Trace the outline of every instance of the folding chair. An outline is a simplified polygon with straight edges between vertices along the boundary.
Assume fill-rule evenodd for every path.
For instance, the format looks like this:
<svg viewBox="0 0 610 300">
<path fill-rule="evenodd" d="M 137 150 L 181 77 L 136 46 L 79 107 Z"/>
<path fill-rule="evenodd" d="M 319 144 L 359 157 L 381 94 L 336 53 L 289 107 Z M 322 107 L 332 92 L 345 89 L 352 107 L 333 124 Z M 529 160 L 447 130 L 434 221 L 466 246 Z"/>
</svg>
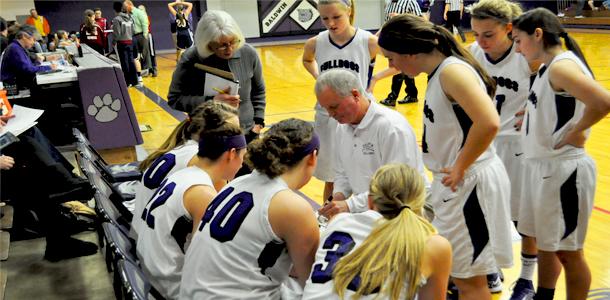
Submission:
<svg viewBox="0 0 610 300">
<path fill-rule="evenodd" d="M 120 299 L 123 294 L 122 289 L 122 282 L 118 265 L 118 261 L 123 260 L 127 260 L 137 264 L 137 258 L 135 254 L 135 245 L 134 241 L 127 237 L 120 227 L 111 222 L 106 222 L 102 224 L 104 235 L 106 240 L 105 255 L 105 259 L 108 272 L 113 272 L 113 288 L 117 299 Z"/>
<path fill-rule="evenodd" d="M 141 173 L 138 168 L 139 162 L 134 162 L 126 164 L 116 164 L 112 165 L 108 164 L 92 145 L 82 132 L 75 128 L 73 128 L 73 133 L 77 140 L 77 150 L 86 158 L 92 161 L 96 167 L 100 169 L 105 178 L 112 183 L 139 180 L 141 177 Z"/>
<path fill-rule="evenodd" d="M 136 264 L 128 260 L 121 260 L 117 263 L 122 280 L 123 286 L 123 292 L 125 299 L 134 300 L 146 300 L 150 299 L 163 300 L 165 299 L 151 284 L 142 271 Z"/>
</svg>

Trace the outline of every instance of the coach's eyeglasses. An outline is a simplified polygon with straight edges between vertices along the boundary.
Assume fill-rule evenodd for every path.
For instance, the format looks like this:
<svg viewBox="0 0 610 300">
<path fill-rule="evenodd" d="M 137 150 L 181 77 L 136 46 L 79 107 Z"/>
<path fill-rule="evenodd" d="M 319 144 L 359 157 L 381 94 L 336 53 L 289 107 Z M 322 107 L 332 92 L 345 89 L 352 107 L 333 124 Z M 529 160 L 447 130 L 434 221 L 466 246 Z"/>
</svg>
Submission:
<svg viewBox="0 0 610 300">
<path fill-rule="evenodd" d="M 236 39 L 228 43 L 219 44 L 217 43 L 210 43 L 210 48 L 214 51 L 224 51 L 230 48 L 233 49 L 240 43 L 240 39 Z"/>
</svg>

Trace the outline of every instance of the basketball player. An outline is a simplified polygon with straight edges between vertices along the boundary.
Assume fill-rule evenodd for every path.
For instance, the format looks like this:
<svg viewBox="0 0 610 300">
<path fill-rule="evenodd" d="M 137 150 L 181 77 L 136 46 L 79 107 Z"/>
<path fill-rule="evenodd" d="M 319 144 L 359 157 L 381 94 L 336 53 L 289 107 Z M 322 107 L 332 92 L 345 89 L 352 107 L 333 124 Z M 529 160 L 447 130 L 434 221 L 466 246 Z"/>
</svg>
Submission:
<svg viewBox="0 0 610 300">
<path fill-rule="evenodd" d="M 314 260 L 319 238 L 318 224 L 310 204 L 293 191 L 307 184 L 316 166 L 319 140 L 310 124 L 302 120 L 288 119 L 275 124 L 260 138 L 249 143 L 246 161 L 255 171 L 251 174 L 239 177 L 228 184 L 209 205 L 186 254 L 180 293 L 180 299 L 210 299 L 214 298 L 249 299 L 280 299 L 280 284 L 285 281 L 291 268 L 301 286 L 304 286 Z"/>
<path fill-rule="evenodd" d="M 226 104 L 215 101 L 209 101 L 200 105 L 191 113 L 189 117 L 180 123 L 161 146 L 138 165 L 143 174 L 141 181 L 137 184 L 136 189 L 134 216 L 140 216 L 148 202 L 163 180 L 177 171 L 193 165 L 197 160 L 197 153 L 199 149 L 198 139 L 201 133 L 209 130 L 213 130 L 227 122 L 239 125 L 236 109 Z M 130 235 L 136 241 L 140 230 L 144 223 L 141 218 L 133 217 Z M 220 189 L 226 181 L 214 182 L 216 188 Z"/>
<path fill-rule="evenodd" d="M 427 73 L 429 78 L 424 107 L 424 129 L 422 145 L 424 163 L 434 176 L 430 200 L 435 212 L 434 224 L 441 235 L 449 240 L 453 249 L 453 263 L 451 275 L 459 291 L 459 299 L 492 299 L 487 284 L 486 275 L 512 265 L 512 255 L 509 208 L 510 184 L 504 167 L 491 144 L 500 126 L 500 120 L 490 98 L 495 92 L 494 82 L 468 52 L 459 45 L 448 30 L 416 16 L 402 15 L 393 18 L 382 27 L 379 44 L 390 65 L 410 76 L 415 76 L 422 72 Z"/>
<path fill-rule="evenodd" d="M 561 268 L 556 263 L 558 258 L 565 271 L 567 299 L 586 299 L 591 280 L 591 275 L 583 253 L 583 246 L 592 209 L 596 182 L 595 162 L 585 153 L 584 146 L 591 127 L 607 115 L 610 110 L 610 93 L 593 79 L 593 75 L 577 43 L 561 26 L 559 19 L 547 9 L 538 8 L 525 13 L 513 21 L 513 35 L 517 49 L 529 62 L 539 60 L 543 63 L 531 87 L 522 129 L 523 153 L 526 160 L 522 193 L 525 199 L 531 199 L 529 207 L 521 207 L 519 214 L 518 231 L 526 235 L 535 237 L 538 250 L 538 287 L 534 299 L 552 299 Z M 562 48 L 562 38 L 568 51 Z"/>
<path fill-rule="evenodd" d="M 319 13 L 326 30 L 311 38 L 305 43 L 303 57 L 303 64 L 306 69 L 315 79 L 319 74 L 334 68 L 346 69 L 357 74 L 363 87 L 367 87 L 371 77 L 374 61 L 378 51 L 377 38 L 369 32 L 352 26 L 355 14 L 354 0 L 319 0 L 318 5 Z M 315 177 L 325 182 L 323 196 L 325 200 L 332 194 L 334 178 L 334 157 L 336 120 L 330 117 L 324 108 L 316 102 L 315 111 L 315 131 L 319 135 L 321 146 L 318 166 L 314 173 Z"/>
<path fill-rule="evenodd" d="M 512 25 L 512 20 L 521 14 L 522 10 L 519 4 L 506 0 L 482 0 L 473 5 L 471 12 L 471 26 L 476 41 L 470 45 L 469 49 L 473 56 L 496 82 L 495 106 L 500 118 L 500 129 L 494 142 L 497 152 L 507 171 L 511 184 L 510 202 L 511 210 L 511 218 L 515 223 L 518 219 L 518 214 L 521 201 L 530 201 L 521 199 L 522 160 L 523 153 L 518 123 L 522 122 L 522 114 L 528 95 L 531 74 L 537 70 L 538 64 L 530 66 L 525 58 L 515 51 L 516 47 L 511 37 Z M 535 241 L 532 237 L 522 236 L 521 260 L 522 264 L 521 274 L 513 290 L 512 300 L 522 299 L 533 296 L 534 291 L 532 280 L 537 259 Z M 492 293 L 498 293 L 502 291 L 502 285 L 499 277 L 496 273 L 488 275 L 489 284 Z"/>
<path fill-rule="evenodd" d="M 138 237 L 136 251 L 143 271 L 156 289 L 167 299 L 178 299 L 180 288 L 180 282 L 188 236 L 195 231 L 207 206 L 217 194 L 213 182 L 221 180 L 231 180 L 242 166 L 246 145 L 245 137 L 241 132 L 239 125 L 224 120 L 216 129 L 204 131 L 199 138 L 199 150 L 197 154 L 197 160 L 194 165 L 178 171 L 165 179 L 149 201 L 141 215 L 133 215 L 143 221 Z"/>
<path fill-rule="evenodd" d="M 418 171 L 404 164 L 389 164 L 378 169 L 371 180 L 368 203 L 370 210 L 361 213 L 351 214 L 341 213 L 331 220 L 321 238 L 322 242 L 316 253 L 316 260 L 304 290 L 303 299 L 350 299 L 354 296 L 364 299 L 373 299 L 383 293 L 384 299 L 414 299 L 417 294 L 420 299 L 444 299 L 451 265 L 451 246 L 445 238 L 437 235 L 433 226 L 422 216 L 425 194 L 425 182 Z"/>
</svg>

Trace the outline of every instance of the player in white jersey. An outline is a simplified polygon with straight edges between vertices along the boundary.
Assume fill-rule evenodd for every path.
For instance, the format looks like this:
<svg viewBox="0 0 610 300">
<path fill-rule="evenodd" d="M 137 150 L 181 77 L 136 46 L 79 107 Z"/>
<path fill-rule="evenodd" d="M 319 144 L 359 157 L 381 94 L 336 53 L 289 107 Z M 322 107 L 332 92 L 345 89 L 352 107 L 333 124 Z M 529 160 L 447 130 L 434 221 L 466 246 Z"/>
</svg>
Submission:
<svg viewBox="0 0 610 300">
<path fill-rule="evenodd" d="M 561 268 L 557 265 L 559 260 L 565 271 L 567 299 L 586 299 L 590 286 L 591 274 L 583 254 L 583 246 L 594 199 L 596 176 L 595 163 L 583 150 L 591 127 L 605 117 L 610 110 L 610 93 L 593 79 L 593 75 L 578 45 L 562 27 L 557 17 L 547 9 L 537 8 L 525 13 L 513 21 L 513 35 L 518 51 L 530 62 L 538 59 L 543 63 L 533 83 L 528 99 L 526 113 L 521 130 L 523 139 L 524 155 L 526 160 L 522 194 L 531 201 L 531 207 L 520 210 L 518 229 L 524 234 L 535 237 L 538 249 L 538 286 L 535 299 L 552 299 Z M 562 38 L 569 52 L 562 48 Z"/>
<path fill-rule="evenodd" d="M 396 299 L 412 299 L 417 295 L 422 299 L 444 299 L 446 295 L 447 283 L 451 266 L 451 247 L 446 239 L 437 235 L 433 226 L 422 216 L 425 194 L 425 184 L 420 172 L 404 164 L 389 164 L 379 168 L 373 176 L 370 185 L 368 205 L 370 210 L 359 213 L 340 213 L 331 220 L 321 237 L 321 243 L 316 253 L 316 259 L 303 293 L 303 299 L 350 299 L 356 294 L 362 299 Z"/>
<path fill-rule="evenodd" d="M 320 74 L 330 69 L 339 68 L 349 70 L 358 75 L 363 87 L 367 87 L 371 76 L 375 57 L 378 53 L 377 38 L 367 31 L 354 27 L 353 22 L 355 13 L 354 0 L 319 0 L 318 9 L 322 21 L 327 30 L 322 32 L 317 36 L 311 38 L 305 43 L 303 57 L 303 64 L 307 71 L 315 78 Z M 332 194 L 334 178 L 334 157 L 336 121 L 328 115 L 325 109 L 316 102 L 315 109 L 315 129 L 320 139 L 321 146 L 318 165 L 314 173 L 315 177 L 326 182 L 322 198 L 326 199 Z"/>
<path fill-rule="evenodd" d="M 165 178 L 177 171 L 192 165 L 197 161 L 196 155 L 199 147 L 197 142 L 201 133 L 207 130 L 212 130 L 223 124 L 216 121 L 212 122 L 208 120 L 217 120 L 222 121 L 227 120 L 232 123 L 239 124 L 239 120 L 237 116 L 237 110 L 231 106 L 217 101 L 208 101 L 198 106 L 189 114 L 188 118 L 182 121 L 173 131 L 164 143 L 154 152 L 147 157 L 139 166 L 143 175 L 136 187 L 135 208 L 133 214 L 135 216 L 140 216 L 149 200 Z M 134 240 L 137 240 L 140 229 L 143 225 L 143 221 L 139 218 L 132 219 L 130 235 Z M 221 183 L 215 183 L 218 189 L 222 187 Z"/>
<path fill-rule="evenodd" d="M 481 0 L 473 5 L 471 9 L 471 25 L 476 41 L 470 45 L 469 49 L 473 56 L 496 82 L 495 104 L 500 118 L 500 129 L 494 141 L 495 148 L 507 171 L 511 184 L 510 200 L 511 212 L 511 218 L 515 223 L 518 219 L 518 213 L 522 201 L 530 201 L 521 197 L 522 167 L 523 152 L 519 130 L 523 112 L 529 91 L 530 78 L 537 68 L 538 64 L 530 66 L 525 58 L 515 51 L 516 47 L 511 37 L 512 25 L 511 21 L 523 12 L 518 3 L 506 0 Z M 520 259 L 522 263 L 521 274 L 512 291 L 511 300 L 526 299 L 534 294 L 533 276 L 537 259 L 537 253 L 535 239 L 523 235 Z M 492 292 L 502 292 L 502 285 L 498 274 L 489 274 L 488 279 L 491 284 Z"/>
<path fill-rule="evenodd" d="M 303 286 L 310 272 L 319 238 L 318 224 L 310 204 L 293 191 L 307 184 L 316 165 L 319 140 L 310 124 L 302 120 L 288 119 L 273 125 L 262 137 L 249 144 L 246 161 L 255 170 L 252 174 L 240 177 L 229 183 L 208 206 L 198 230 L 194 235 L 186 255 L 181 284 L 180 299 L 280 299 L 280 284 L 288 278 L 288 273 L 292 268 L 298 282 Z"/>
<path fill-rule="evenodd" d="M 486 275 L 512 265 L 512 255 L 509 208 L 510 184 L 504 167 L 491 144 L 500 126 L 499 117 L 490 98 L 495 92 L 494 82 L 468 52 L 458 44 L 450 32 L 444 28 L 414 16 L 402 15 L 392 19 L 383 26 L 379 39 L 379 44 L 384 55 L 388 58 L 390 65 L 411 76 L 415 76 L 422 72 L 427 73 L 429 78 L 424 107 L 424 129 L 422 145 L 424 163 L 434 176 L 431 191 L 431 201 L 435 214 L 434 224 L 438 229 L 440 234 L 449 240 L 453 248 L 453 265 L 451 274 L 458 289 L 460 299 L 492 299 L 487 284 Z"/>
<path fill-rule="evenodd" d="M 239 125 L 225 120 L 215 129 L 202 132 L 199 141 L 199 148 L 196 162 L 191 166 L 178 171 L 165 179 L 147 204 L 141 215 L 133 215 L 143 221 L 136 245 L 136 251 L 143 270 L 153 285 L 166 299 L 178 299 L 185 250 L 191 233 L 195 231 L 207 206 L 217 194 L 214 186 L 214 182 L 231 180 L 242 166 L 243 158 L 246 151 L 246 140 L 240 129 Z"/>
</svg>

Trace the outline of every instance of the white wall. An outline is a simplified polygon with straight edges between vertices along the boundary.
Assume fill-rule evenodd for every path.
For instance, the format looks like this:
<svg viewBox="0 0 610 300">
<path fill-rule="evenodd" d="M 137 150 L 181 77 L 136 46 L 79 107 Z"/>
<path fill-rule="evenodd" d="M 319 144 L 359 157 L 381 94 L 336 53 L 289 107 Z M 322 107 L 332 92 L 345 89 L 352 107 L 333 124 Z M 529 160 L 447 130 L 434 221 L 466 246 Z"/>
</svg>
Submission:
<svg viewBox="0 0 610 300">
<path fill-rule="evenodd" d="M 370 30 L 375 29 L 379 29 L 382 24 L 383 9 L 385 0 L 355 0 L 356 11 L 356 15 L 354 25 L 360 28 Z"/>
<path fill-rule="evenodd" d="M 29 15 L 30 9 L 34 8 L 34 0 L 0 0 L 0 16 L 7 20 L 7 21 L 12 20 L 16 20 L 16 15 Z"/>
<path fill-rule="evenodd" d="M 260 36 L 258 17 L 257 0 L 207 0 L 207 8 L 210 10 L 223 10 L 230 14 L 237 22 L 246 38 L 252 38 Z"/>
<path fill-rule="evenodd" d="M 210 10 L 223 10 L 232 15 L 239 25 L 245 37 L 250 38 L 260 37 L 257 2 L 256 0 L 207 0 L 207 8 Z M 356 13 L 355 26 L 365 29 L 376 29 L 380 28 L 382 20 L 384 0 L 356 0 Z"/>
</svg>

